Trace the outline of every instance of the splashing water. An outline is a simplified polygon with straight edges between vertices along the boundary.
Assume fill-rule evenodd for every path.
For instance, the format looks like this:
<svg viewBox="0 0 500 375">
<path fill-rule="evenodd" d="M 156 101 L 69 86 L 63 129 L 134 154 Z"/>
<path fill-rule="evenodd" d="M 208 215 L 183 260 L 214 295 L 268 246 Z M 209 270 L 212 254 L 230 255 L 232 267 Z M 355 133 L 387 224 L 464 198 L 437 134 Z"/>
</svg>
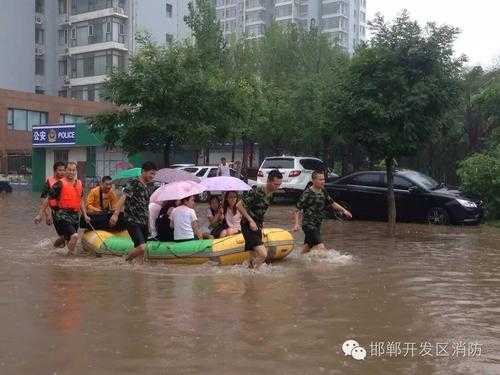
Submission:
<svg viewBox="0 0 500 375">
<path fill-rule="evenodd" d="M 352 255 L 342 254 L 338 251 L 334 249 L 328 249 L 326 250 L 313 250 L 307 253 L 302 256 L 304 260 L 311 263 L 316 262 L 321 262 L 326 263 L 343 265 L 352 264 L 355 258 Z"/>
<path fill-rule="evenodd" d="M 52 244 L 52 243 L 51 239 L 47 238 L 40 240 L 38 244 L 37 243 L 37 247 L 44 249 L 50 248 Z"/>
</svg>

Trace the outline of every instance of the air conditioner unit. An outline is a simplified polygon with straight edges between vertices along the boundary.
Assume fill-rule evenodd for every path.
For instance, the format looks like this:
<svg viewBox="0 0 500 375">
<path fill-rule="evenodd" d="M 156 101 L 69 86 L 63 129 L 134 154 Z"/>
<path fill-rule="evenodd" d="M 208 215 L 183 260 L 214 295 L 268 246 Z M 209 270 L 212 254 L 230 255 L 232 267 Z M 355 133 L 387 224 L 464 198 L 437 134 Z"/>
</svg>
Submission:
<svg viewBox="0 0 500 375">
<path fill-rule="evenodd" d="M 64 83 L 67 84 L 71 83 L 70 82 L 70 78 L 69 75 L 65 75 L 63 79 L 64 79 Z"/>
<path fill-rule="evenodd" d="M 37 24 L 41 24 L 43 23 L 42 18 L 41 16 L 35 16 L 35 23 Z"/>
<path fill-rule="evenodd" d="M 40 47 L 35 47 L 35 55 L 38 56 L 44 55 L 45 51 L 44 48 Z"/>
</svg>

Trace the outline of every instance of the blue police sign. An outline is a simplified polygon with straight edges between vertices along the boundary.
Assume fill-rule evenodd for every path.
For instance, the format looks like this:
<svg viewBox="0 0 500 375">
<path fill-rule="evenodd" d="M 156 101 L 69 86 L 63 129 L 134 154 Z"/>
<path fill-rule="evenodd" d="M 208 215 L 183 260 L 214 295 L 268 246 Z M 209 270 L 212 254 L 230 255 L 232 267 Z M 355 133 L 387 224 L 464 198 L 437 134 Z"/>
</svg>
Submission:
<svg viewBox="0 0 500 375">
<path fill-rule="evenodd" d="M 35 147 L 48 147 L 52 146 L 73 145 L 76 143 L 76 124 L 61 124 L 59 125 L 50 125 L 34 126 L 32 130 L 33 137 L 32 140 L 32 145 Z"/>
</svg>

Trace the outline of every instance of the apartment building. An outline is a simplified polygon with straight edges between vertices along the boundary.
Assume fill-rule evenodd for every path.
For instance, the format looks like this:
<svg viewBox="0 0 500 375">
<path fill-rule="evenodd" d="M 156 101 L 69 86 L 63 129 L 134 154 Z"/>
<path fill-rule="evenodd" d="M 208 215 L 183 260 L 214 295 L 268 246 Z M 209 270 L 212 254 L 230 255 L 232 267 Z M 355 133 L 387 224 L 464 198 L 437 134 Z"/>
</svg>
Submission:
<svg viewBox="0 0 500 375">
<path fill-rule="evenodd" d="M 230 34 L 244 35 L 248 38 L 258 38 L 262 36 L 267 28 L 273 21 L 284 25 L 293 23 L 306 27 L 313 25 L 320 27 L 333 43 L 337 43 L 348 52 L 352 54 L 358 43 L 366 38 L 366 0 L 215 0 L 216 13 L 221 25 L 224 36 L 228 37 Z"/>
<path fill-rule="evenodd" d="M 102 84 L 112 69 L 124 67 L 136 48 L 135 36 L 137 32 L 148 31 L 156 42 L 168 44 L 175 39 L 181 39 L 189 35 L 188 29 L 183 20 L 187 12 L 187 0 L 9 0 L 2 3 L 3 8 L 0 14 L 0 50 L 3 56 L 0 60 L 0 88 L 67 97 L 83 100 L 99 101 Z"/>
</svg>

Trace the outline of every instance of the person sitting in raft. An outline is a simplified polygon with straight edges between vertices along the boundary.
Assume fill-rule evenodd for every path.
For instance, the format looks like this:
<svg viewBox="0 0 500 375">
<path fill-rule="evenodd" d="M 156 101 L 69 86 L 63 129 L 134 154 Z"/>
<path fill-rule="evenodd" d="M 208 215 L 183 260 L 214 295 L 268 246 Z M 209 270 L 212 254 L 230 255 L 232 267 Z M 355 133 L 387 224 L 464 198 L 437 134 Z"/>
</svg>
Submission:
<svg viewBox="0 0 500 375">
<path fill-rule="evenodd" d="M 198 239 L 213 238 L 212 236 L 204 233 L 200 230 L 196 213 L 194 209 L 195 203 L 195 196 L 190 196 L 180 200 L 180 205 L 172 210 L 170 217 L 170 225 L 174 230 L 174 241 L 180 242 Z"/>
<path fill-rule="evenodd" d="M 52 187 L 49 193 L 49 199 L 55 199 L 58 204 L 58 209 L 54 214 L 55 225 L 57 225 L 67 242 L 68 254 L 74 253 L 78 238 L 79 219 L 80 212 L 86 222 L 90 222 L 90 218 L 87 215 L 83 198 L 83 186 L 81 181 L 76 178 L 77 166 L 76 162 L 68 162 L 66 169 L 66 177 L 56 182 Z M 43 208 L 42 213 L 46 208 L 48 203 L 48 199 Z"/>
<path fill-rule="evenodd" d="M 155 223 L 156 231 L 156 240 L 164 242 L 169 242 L 174 240 L 174 231 L 171 224 L 170 216 L 175 207 L 179 206 L 180 202 L 178 201 L 164 201 L 163 204 Z"/>
<path fill-rule="evenodd" d="M 109 176 L 104 176 L 101 180 L 100 185 L 91 189 L 87 197 L 86 204 L 86 209 L 87 213 L 91 219 L 91 227 L 88 229 L 110 229 L 109 221 L 114 212 L 118 202 L 118 198 L 112 187 L 112 178 Z M 113 228 L 113 230 L 123 230 L 125 226 L 123 220 L 123 214 L 120 213 L 117 224 Z M 85 223 L 80 223 L 80 227 L 86 227 Z"/>
<path fill-rule="evenodd" d="M 224 218 L 224 214 L 220 202 L 219 197 L 215 195 L 212 195 L 209 200 L 209 206 L 207 209 L 207 216 L 209 224 L 208 228 L 211 235 L 217 238 L 219 237 L 221 232 L 226 228 Z"/>
<path fill-rule="evenodd" d="M 225 225 L 225 229 L 220 233 L 220 238 L 225 237 L 236 234 L 241 232 L 241 214 L 237 208 L 237 203 L 239 202 L 239 198 L 237 193 L 233 191 L 225 193 L 223 204 L 223 208 Z"/>
</svg>

